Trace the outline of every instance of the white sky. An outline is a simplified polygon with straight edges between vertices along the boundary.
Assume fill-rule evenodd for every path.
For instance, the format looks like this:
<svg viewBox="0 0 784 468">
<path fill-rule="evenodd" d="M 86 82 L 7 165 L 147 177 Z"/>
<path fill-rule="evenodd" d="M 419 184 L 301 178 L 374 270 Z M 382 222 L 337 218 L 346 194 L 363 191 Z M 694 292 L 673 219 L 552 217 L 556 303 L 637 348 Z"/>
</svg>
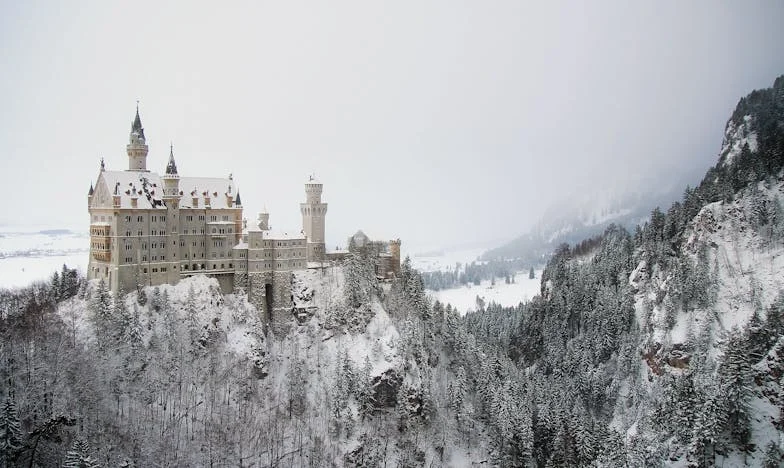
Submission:
<svg viewBox="0 0 784 468">
<path fill-rule="evenodd" d="M 40 223 L 87 229 L 86 192 L 97 176 L 99 156 L 104 156 L 110 169 L 127 169 L 125 149 L 137 98 L 150 150 L 148 169 L 163 172 L 171 140 L 182 176 L 235 175 L 249 220 L 266 204 L 275 229 L 299 229 L 304 179 L 313 171 L 325 183 L 324 198 L 330 204 L 326 234 L 331 248 L 357 229 L 423 247 L 513 237 L 528 228 L 557 197 L 589 197 L 595 189 L 626 189 L 643 181 L 652 188 L 701 172 L 714 163 L 726 121 L 739 98 L 755 88 L 768 87 L 784 69 L 784 1 L 638 2 L 339 2 L 226 2 L 131 2 L 0 2 L 0 158 L 0 186 L 6 193 L 0 223 Z"/>
</svg>

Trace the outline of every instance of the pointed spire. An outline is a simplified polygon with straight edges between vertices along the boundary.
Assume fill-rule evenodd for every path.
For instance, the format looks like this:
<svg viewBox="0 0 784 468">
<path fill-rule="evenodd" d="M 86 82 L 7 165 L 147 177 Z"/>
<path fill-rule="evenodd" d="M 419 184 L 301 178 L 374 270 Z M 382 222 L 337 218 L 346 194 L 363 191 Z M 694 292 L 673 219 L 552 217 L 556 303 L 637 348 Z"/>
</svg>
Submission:
<svg viewBox="0 0 784 468">
<path fill-rule="evenodd" d="M 91 182 L 88 194 L 88 196 L 92 196 L 94 193 L 94 188 L 92 182 Z"/>
<path fill-rule="evenodd" d="M 105 164 L 104 159 L 105 158 L 101 157 L 100 164 L 100 170 L 101 172 L 105 171 Z"/>
<path fill-rule="evenodd" d="M 171 143 L 170 146 L 170 154 L 168 162 L 165 173 L 168 175 L 178 175 L 178 173 L 173 153 L 173 143 Z"/>
<path fill-rule="evenodd" d="M 235 205 L 239 206 L 243 205 L 242 204 L 239 191 L 238 190 L 237 195 L 235 201 Z"/>
<path fill-rule="evenodd" d="M 140 118 L 139 111 L 139 102 L 137 99 L 136 113 L 135 118 L 132 124 L 131 131 L 131 140 L 133 140 L 134 136 L 141 141 L 142 144 L 144 144 L 146 140 L 145 138 L 144 131 Z"/>
</svg>

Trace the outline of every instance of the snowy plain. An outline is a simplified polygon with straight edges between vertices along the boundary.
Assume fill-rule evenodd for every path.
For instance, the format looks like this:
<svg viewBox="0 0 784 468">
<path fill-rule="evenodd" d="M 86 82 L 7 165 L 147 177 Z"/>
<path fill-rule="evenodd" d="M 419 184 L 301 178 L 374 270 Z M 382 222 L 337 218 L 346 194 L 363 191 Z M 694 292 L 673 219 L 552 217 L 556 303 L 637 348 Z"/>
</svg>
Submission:
<svg viewBox="0 0 784 468">
<path fill-rule="evenodd" d="M 64 264 L 71 268 L 76 268 L 84 272 L 88 264 L 89 233 L 49 227 L 13 226 L 0 227 L 0 287 L 8 288 L 25 286 L 34 281 L 49 279 L 55 271 L 61 271 Z"/>
<path fill-rule="evenodd" d="M 505 307 L 517 306 L 520 302 L 527 302 L 540 292 L 540 281 L 542 270 L 535 270 L 535 278 L 530 280 L 528 271 L 515 272 L 514 283 L 505 284 L 504 278 L 498 278 L 494 286 L 490 280 L 483 280 L 480 285 L 469 284 L 464 286 L 436 291 L 427 291 L 431 298 L 445 304 L 450 304 L 462 314 L 477 310 L 477 298 L 481 299 L 485 304 L 495 303 Z M 444 271 L 454 270 L 456 263 L 464 265 L 479 261 L 477 260 L 485 250 L 481 249 L 468 249 L 462 250 L 445 251 L 439 255 L 415 255 L 411 257 L 412 266 L 416 269 L 423 272 Z"/>
</svg>

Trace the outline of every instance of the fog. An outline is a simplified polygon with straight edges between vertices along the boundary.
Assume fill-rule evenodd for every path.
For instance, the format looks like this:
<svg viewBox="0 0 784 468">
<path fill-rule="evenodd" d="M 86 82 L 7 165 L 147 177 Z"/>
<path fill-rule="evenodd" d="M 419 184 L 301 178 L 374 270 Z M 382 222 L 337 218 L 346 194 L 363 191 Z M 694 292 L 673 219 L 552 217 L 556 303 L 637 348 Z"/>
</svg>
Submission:
<svg viewBox="0 0 784 468">
<path fill-rule="evenodd" d="M 768 87 L 784 69 L 784 3 L 777 1 L 733 2 L 593 2 L 589 4 L 545 2 L 253 2 L 229 8 L 215 2 L 130 2 L 5 2 L 0 8 L 0 136 L 2 167 L 0 182 L 5 196 L 0 223 L 87 228 L 86 194 L 104 156 L 108 169 L 127 169 L 125 149 L 137 99 L 150 150 L 147 168 L 163 173 L 171 141 L 181 176 L 234 176 L 250 221 L 266 205 L 274 228 L 299 231 L 305 179 L 313 173 L 324 183 L 328 249 L 343 243 L 358 228 L 377 238 L 400 237 L 409 249 L 506 240 L 528 229 L 555 201 L 590 198 L 600 191 L 659 190 L 668 185 L 692 183 L 716 160 L 725 124 L 739 98 L 755 88 Z"/>
</svg>

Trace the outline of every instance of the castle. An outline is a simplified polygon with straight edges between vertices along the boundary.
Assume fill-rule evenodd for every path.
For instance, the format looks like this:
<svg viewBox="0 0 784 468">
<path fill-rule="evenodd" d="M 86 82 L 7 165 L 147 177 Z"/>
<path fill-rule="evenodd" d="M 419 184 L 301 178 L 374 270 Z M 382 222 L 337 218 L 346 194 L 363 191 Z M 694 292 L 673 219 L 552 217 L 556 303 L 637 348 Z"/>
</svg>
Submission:
<svg viewBox="0 0 784 468">
<path fill-rule="evenodd" d="M 98 178 L 88 191 L 88 209 L 90 216 L 90 254 L 87 275 L 88 279 L 103 279 L 113 292 L 129 292 L 148 285 L 173 284 L 190 275 L 205 274 L 216 278 L 224 293 L 243 288 L 250 300 L 268 319 L 292 308 L 291 288 L 293 271 L 321 267 L 341 261 L 346 252 L 327 252 L 325 248 L 325 218 L 328 206 L 321 200 L 323 185 L 311 175 L 305 184 L 305 202 L 300 204 L 302 230 L 295 234 L 270 231 L 269 213 L 259 213 L 257 228 L 247 228 L 243 215 L 242 201 L 233 178 L 183 177 L 179 176 L 172 145 L 164 175 L 147 170 L 148 146 L 137 107 L 126 149 L 129 165 L 126 171 L 108 171 L 102 158 Z M 391 278 L 400 272 L 400 240 L 375 248 L 377 275 L 381 278 Z"/>
</svg>

